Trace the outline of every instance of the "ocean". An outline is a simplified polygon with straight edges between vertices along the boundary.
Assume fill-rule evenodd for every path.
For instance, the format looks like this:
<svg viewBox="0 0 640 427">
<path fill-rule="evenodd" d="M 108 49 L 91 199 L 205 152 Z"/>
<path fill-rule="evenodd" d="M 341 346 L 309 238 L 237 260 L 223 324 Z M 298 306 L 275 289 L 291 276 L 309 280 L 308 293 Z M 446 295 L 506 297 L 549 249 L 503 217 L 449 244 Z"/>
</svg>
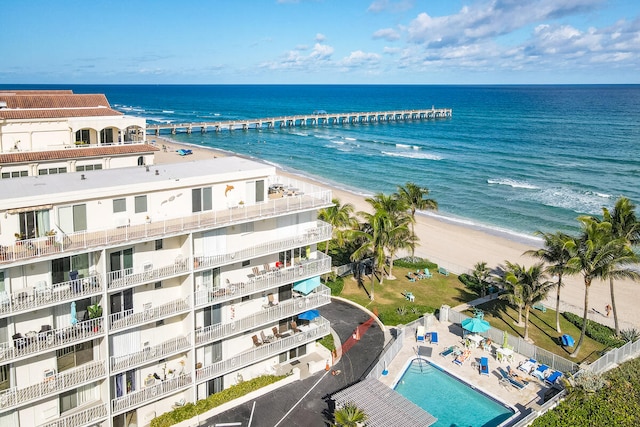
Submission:
<svg viewBox="0 0 640 427">
<path fill-rule="evenodd" d="M 180 123 L 268 117 L 307 113 L 317 110 L 332 112 L 377 111 L 436 107 L 453 109 L 452 119 L 301 127 L 267 130 L 243 130 L 171 135 L 177 141 L 225 150 L 260 159 L 283 168 L 362 195 L 395 192 L 398 185 L 412 182 L 427 187 L 440 206 L 436 215 L 471 227 L 526 240 L 537 230 L 575 232 L 578 228 L 577 216 L 585 214 L 600 215 L 603 206 L 610 207 L 623 195 L 638 204 L 640 200 L 640 85 L 446 86 L 383 85 L 110 85 L 12 86 L 2 88 L 64 88 L 79 93 L 104 93 L 113 107 L 128 114 L 145 117 L 148 123 Z"/>
</svg>

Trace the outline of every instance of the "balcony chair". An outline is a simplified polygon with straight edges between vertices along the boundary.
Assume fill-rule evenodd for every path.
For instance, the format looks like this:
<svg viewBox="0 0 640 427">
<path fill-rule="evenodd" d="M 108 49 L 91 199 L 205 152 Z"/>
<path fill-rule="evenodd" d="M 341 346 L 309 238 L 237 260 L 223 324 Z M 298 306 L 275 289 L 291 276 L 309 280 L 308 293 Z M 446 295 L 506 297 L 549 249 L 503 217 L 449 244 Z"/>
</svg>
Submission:
<svg viewBox="0 0 640 427">
<path fill-rule="evenodd" d="M 25 339 L 21 333 L 17 333 L 12 336 L 12 338 L 14 342 L 14 347 L 19 350 L 24 348 L 27 344 L 27 340 Z"/>
<path fill-rule="evenodd" d="M 275 327 L 272 327 L 273 336 L 276 338 L 281 338 L 282 336 L 279 332 L 277 327 L 273 326 Z"/>
<path fill-rule="evenodd" d="M 296 321 L 292 321 L 290 322 L 291 328 L 295 333 L 299 332 L 303 332 L 298 328 Z"/>
<path fill-rule="evenodd" d="M 260 334 L 262 342 L 263 343 L 269 343 L 272 341 L 265 335 L 264 331 L 261 331 Z"/>
<path fill-rule="evenodd" d="M 71 288 L 73 292 L 78 293 L 82 292 L 82 282 L 79 278 L 79 274 L 77 270 L 73 270 L 69 272 L 69 278 L 71 282 Z"/>
<path fill-rule="evenodd" d="M 54 333 L 51 326 L 49 325 L 42 325 L 40 330 L 38 333 L 38 337 L 40 341 L 45 341 L 49 344 L 53 342 Z"/>
<path fill-rule="evenodd" d="M 257 347 L 262 345 L 262 343 L 257 336 L 258 335 L 254 335 L 251 337 L 253 341 L 253 344 Z"/>
</svg>

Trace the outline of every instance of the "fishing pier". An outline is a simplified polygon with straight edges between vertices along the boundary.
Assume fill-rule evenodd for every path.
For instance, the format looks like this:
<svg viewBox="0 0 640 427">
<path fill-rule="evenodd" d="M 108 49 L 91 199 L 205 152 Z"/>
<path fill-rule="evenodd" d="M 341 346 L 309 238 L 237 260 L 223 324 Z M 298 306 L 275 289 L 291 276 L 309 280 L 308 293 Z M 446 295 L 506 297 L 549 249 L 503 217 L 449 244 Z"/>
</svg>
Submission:
<svg viewBox="0 0 640 427">
<path fill-rule="evenodd" d="M 315 112 L 311 114 L 297 115 L 255 119 L 244 119 L 220 121 L 216 122 L 152 124 L 147 126 L 147 133 L 155 132 L 156 136 L 160 134 L 161 130 L 170 130 L 173 135 L 179 131 L 191 134 L 194 129 L 199 129 L 201 133 L 205 133 L 210 129 L 220 132 L 222 130 L 233 130 L 266 129 L 325 125 L 341 125 L 363 123 L 440 119 L 452 117 L 452 109 L 431 107 L 431 109 L 398 110 L 373 112 L 330 113 L 322 112 Z"/>
</svg>

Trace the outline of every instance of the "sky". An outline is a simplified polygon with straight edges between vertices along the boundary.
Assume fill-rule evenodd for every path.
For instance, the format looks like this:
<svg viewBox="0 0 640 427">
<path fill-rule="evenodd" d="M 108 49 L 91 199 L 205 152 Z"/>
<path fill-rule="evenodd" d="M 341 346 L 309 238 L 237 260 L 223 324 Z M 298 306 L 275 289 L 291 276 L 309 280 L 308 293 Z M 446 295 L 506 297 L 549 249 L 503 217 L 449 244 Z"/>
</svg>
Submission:
<svg viewBox="0 0 640 427">
<path fill-rule="evenodd" d="M 0 84 L 602 84 L 640 84 L 640 0 L 209 0 L 92 0 L 2 0 L 0 11 Z"/>
</svg>

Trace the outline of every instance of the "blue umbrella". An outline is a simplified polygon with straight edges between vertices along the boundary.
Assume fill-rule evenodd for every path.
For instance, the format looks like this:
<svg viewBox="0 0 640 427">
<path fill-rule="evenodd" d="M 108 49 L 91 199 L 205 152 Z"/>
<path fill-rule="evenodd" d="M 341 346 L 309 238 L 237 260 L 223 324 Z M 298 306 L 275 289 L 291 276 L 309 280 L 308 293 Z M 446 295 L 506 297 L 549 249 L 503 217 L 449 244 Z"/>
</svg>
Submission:
<svg viewBox="0 0 640 427">
<path fill-rule="evenodd" d="M 306 320 L 310 321 L 320 316 L 318 310 L 312 309 L 299 314 L 298 319 L 302 320 Z"/>
<path fill-rule="evenodd" d="M 293 287 L 293 291 L 294 290 L 303 294 L 306 295 L 312 292 L 316 288 L 320 285 L 320 277 L 316 276 L 302 281 L 296 282 Z"/>
<path fill-rule="evenodd" d="M 470 332 L 475 333 L 480 333 L 487 332 L 491 328 L 490 324 L 486 321 L 478 317 L 469 318 L 462 321 L 461 324 L 462 328 Z"/>
<path fill-rule="evenodd" d="M 71 319 L 71 323 L 74 327 L 78 322 L 76 308 L 76 303 L 74 300 L 71 304 L 71 314 L 70 312 Z"/>
</svg>

